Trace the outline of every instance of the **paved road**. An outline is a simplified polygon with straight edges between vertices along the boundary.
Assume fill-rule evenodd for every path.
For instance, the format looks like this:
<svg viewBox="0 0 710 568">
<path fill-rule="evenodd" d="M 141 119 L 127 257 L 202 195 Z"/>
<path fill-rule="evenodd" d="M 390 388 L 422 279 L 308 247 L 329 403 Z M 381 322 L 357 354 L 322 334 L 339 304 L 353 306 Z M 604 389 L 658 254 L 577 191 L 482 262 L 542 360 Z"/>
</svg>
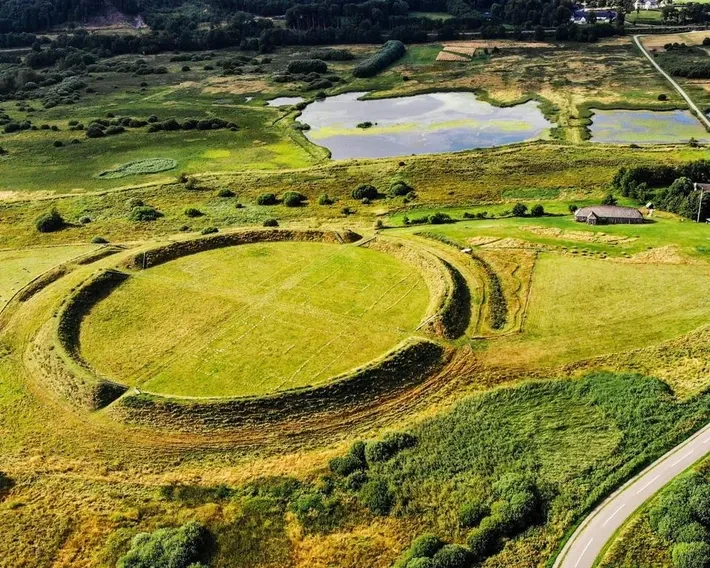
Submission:
<svg viewBox="0 0 710 568">
<path fill-rule="evenodd" d="M 591 568 L 597 558 L 613 535 L 637 509 L 669 482 L 705 455 L 710 454 L 710 423 L 690 438 L 666 454 L 638 475 L 629 481 L 607 499 L 585 519 L 567 543 L 554 564 L 554 568 Z"/>
<path fill-rule="evenodd" d="M 653 57 L 645 48 L 640 41 L 641 35 L 635 35 L 633 38 L 636 44 L 646 58 L 649 60 L 659 73 L 663 75 L 666 79 L 684 99 L 692 110 L 694 111 L 701 122 L 708 128 L 710 128 L 710 121 L 692 100 L 689 96 L 675 80 L 658 65 Z"/>
</svg>

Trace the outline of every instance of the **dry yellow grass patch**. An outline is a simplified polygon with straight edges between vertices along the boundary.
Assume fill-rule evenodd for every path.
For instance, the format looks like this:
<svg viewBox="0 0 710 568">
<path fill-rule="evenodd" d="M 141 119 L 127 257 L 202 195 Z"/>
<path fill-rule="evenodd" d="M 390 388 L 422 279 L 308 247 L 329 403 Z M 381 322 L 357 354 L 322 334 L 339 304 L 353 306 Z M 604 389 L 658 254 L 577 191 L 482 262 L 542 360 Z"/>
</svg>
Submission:
<svg viewBox="0 0 710 568">
<path fill-rule="evenodd" d="M 441 51 L 437 56 L 436 61 L 455 62 L 467 62 L 471 60 L 468 57 L 445 51 Z"/>
<path fill-rule="evenodd" d="M 459 54 L 467 55 L 471 57 L 476 53 L 477 48 L 472 47 L 468 47 L 453 45 L 448 45 L 444 47 L 444 51 Z"/>
<path fill-rule="evenodd" d="M 330 568 L 334 566 L 333 559 L 337 559 L 337 566 L 366 566 L 372 568 L 389 568 L 398 555 L 409 543 L 412 534 L 417 534 L 416 529 L 403 521 L 390 518 L 373 519 L 369 524 L 350 528 L 347 532 L 337 532 L 325 535 L 309 535 L 302 538 L 295 534 L 290 537 L 297 540 L 295 544 L 294 565 L 299 568 Z"/>
<path fill-rule="evenodd" d="M 690 264 L 694 262 L 691 259 L 681 253 L 675 244 L 666 246 L 655 248 L 635 254 L 629 258 L 617 259 L 618 262 L 637 264 Z"/>
<path fill-rule="evenodd" d="M 570 231 L 552 227 L 534 226 L 520 226 L 521 229 L 543 237 L 549 237 L 584 242 L 613 244 L 626 243 L 636 241 L 637 237 L 628 237 L 621 235 L 612 235 L 604 232 L 576 231 Z"/>
<path fill-rule="evenodd" d="M 244 94 L 258 92 L 270 92 L 272 89 L 269 83 L 265 80 L 252 77 L 216 77 L 208 79 L 207 86 L 203 88 L 203 93 L 216 94 Z"/>
<path fill-rule="evenodd" d="M 701 45 L 706 33 L 704 32 L 689 32 L 687 33 L 660 35 L 654 35 L 644 36 L 641 40 L 642 44 L 648 49 L 663 49 L 664 44 L 673 43 L 684 43 L 687 45 Z"/>
</svg>

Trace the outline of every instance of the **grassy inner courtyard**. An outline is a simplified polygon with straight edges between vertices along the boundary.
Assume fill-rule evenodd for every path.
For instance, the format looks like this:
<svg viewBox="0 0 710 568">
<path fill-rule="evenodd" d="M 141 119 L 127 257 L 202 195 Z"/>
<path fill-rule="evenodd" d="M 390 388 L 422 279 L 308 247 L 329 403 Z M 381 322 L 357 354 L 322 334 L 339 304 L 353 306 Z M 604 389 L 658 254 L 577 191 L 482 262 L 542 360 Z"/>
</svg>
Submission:
<svg viewBox="0 0 710 568">
<path fill-rule="evenodd" d="M 413 332 L 423 317 L 429 301 L 427 286 L 417 270 L 387 255 L 363 248 L 317 243 L 270 243 L 246 245 L 185 257 L 135 275 L 92 310 L 82 328 L 81 341 L 84 356 L 102 372 L 115 379 L 154 392 L 184 396 L 222 396 L 257 395 L 319 383 L 378 357 Z"/>
</svg>

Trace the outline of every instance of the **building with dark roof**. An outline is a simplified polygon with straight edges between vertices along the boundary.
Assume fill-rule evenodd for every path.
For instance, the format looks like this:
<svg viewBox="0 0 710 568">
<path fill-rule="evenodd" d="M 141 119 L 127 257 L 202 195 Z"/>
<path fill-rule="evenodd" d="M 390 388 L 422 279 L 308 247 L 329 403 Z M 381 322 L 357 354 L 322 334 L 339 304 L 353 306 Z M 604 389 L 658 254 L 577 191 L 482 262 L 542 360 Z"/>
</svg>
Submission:
<svg viewBox="0 0 710 568">
<path fill-rule="evenodd" d="M 639 224 L 644 222 L 643 215 L 636 208 L 605 205 L 584 207 L 575 211 L 575 221 L 582 222 L 592 225 L 607 224 Z"/>
</svg>

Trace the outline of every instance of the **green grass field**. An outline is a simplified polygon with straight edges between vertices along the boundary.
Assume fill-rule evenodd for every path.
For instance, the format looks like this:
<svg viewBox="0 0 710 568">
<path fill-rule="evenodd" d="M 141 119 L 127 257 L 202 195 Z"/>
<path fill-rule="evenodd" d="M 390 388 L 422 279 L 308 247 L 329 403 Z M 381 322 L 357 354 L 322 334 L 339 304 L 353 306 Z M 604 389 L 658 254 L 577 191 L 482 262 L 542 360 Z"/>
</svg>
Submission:
<svg viewBox="0 0 710 568">
<path fill-rule="evenodd" d="M 257 395 L 301 386 L 322 383 L 333 376 L 370 361 L 409 335 L 422 319 L 429 300 L 426 285 L 414 269 L 386 255 L 357 247 L 307 243 L 249 244 L 190 256 L 137 274 L 92 310 L 83 327 L 81 341 L 85 357 L 107 375 L 153 392 L 189 396 Z"/>
<path fill-rule="evenodd" d="M 92 245 L 68 245 L 70 246 L 48 247 L 20 250 L 0 250 L 0 308 L 1 310 L 14 294 L 36 277 L 53 267 L 80 255 L 87 253 L 96 248 Z"/>
<path fill-rule="evenodd" d="M 710 318 L 710 305 L 702 295 L 710 286 L 710 266 L 623 264 L 609 261 L 544 254 L 540 257 L 534 274 L 527 320 L 524 335 L 490 348 L 490 361 L 502 364 L 558 363 L 578 360 L 596 355 L 623 351 L 657 343 L 685 334 L 708 322 Z"/>
</svg>

